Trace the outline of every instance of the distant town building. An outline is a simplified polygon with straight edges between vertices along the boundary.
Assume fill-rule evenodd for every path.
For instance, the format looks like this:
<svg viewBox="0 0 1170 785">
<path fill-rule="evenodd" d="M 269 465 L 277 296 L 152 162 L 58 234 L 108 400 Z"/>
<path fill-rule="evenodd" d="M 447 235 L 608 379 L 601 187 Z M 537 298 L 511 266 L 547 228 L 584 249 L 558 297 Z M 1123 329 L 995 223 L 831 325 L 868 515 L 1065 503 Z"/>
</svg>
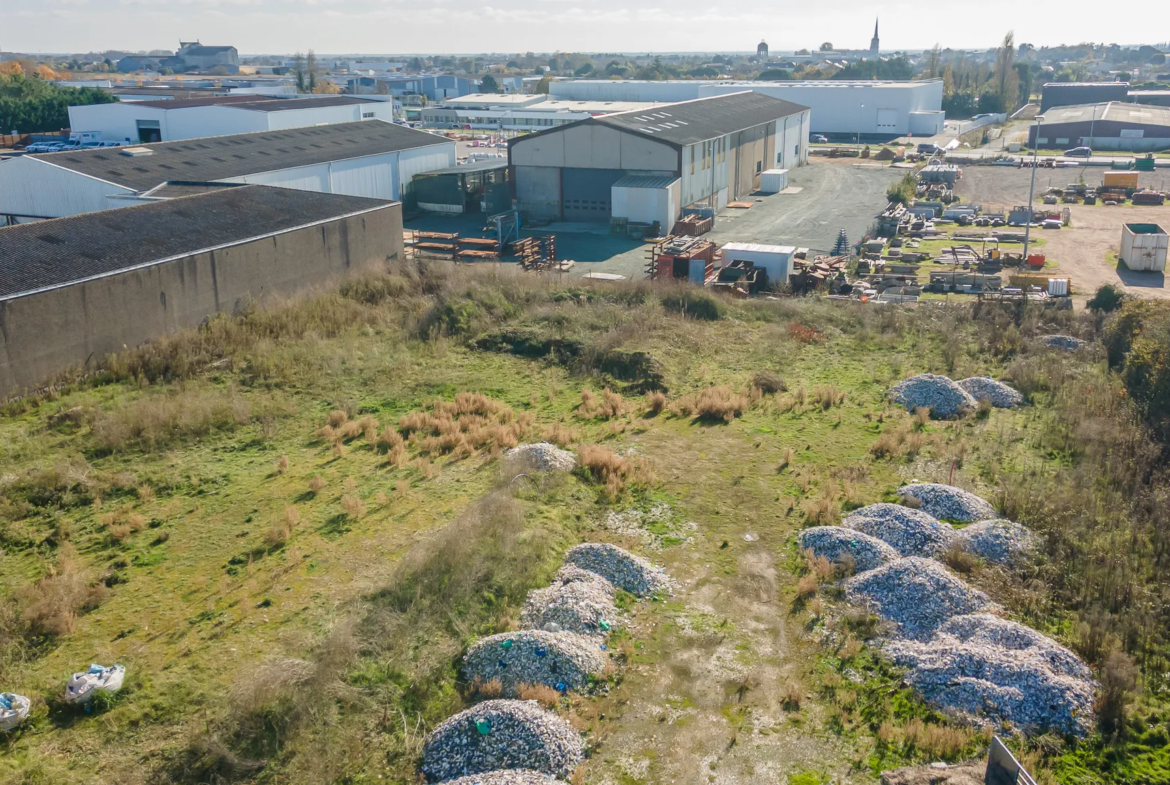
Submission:
<svg viewBox="0 0 1170 785">
<path fill-rule="evenodd" d="M 880 49 L 880 45 L 878 27 L 878 20 L 875 19 L 875 25 L 874 34 L 870 44 L 870 50 L 871 54 L 877 55 Z"/>
<path fill-rule="evenodd" d="M 763 39 L 757 47 L 757 57 L 762 61 L 767 61 L 769 58 L 769 46 Z"/>
<path fill-rule="evenodd" d="M 175 56 L 188 69 L 210 70 L 221 66 L 225 68 L 231 73 L 239 73 L 239 59 L 237 49 L 233 46 L 206 46 L 197 41 L 195 42 L 180 42 L 180 47 Z"/>
</svg>

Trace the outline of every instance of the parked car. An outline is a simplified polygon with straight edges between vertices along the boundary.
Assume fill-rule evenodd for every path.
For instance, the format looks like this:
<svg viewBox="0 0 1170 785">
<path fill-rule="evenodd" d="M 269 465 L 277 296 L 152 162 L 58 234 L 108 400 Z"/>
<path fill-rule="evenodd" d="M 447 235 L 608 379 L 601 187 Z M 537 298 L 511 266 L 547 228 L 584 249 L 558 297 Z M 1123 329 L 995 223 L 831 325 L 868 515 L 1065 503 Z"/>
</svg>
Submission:
<svg viewBox="0 0 1170 785">
<path fill-rule="evenodd" d="M 1091 157 L 1093 153 L 1092 149 L 1089 147 L 1083 146 L 1064 151 L 1064 156 L 1071 157 Z"/>
<path fill-rule="evenodd" d="M 922 154 L 936 156 L 945 154 L 945 150 L 936 144 L 932 143 L 922 143 L 917 146 L 917 153 Z"/>
<path fill-rule="evenodd" d="M 25 147 L 25 151 L 35 153 L 53 152 L 62 149 L 64 143 L 58 142 L 35 142 Z"/>
<path fill-rule="evenodd" d="M 823 135 L 819 134 L 811 134 L 810 137 L 810 143 L 827 144 L 829 141 L 827 137 Z"/>
</svg>

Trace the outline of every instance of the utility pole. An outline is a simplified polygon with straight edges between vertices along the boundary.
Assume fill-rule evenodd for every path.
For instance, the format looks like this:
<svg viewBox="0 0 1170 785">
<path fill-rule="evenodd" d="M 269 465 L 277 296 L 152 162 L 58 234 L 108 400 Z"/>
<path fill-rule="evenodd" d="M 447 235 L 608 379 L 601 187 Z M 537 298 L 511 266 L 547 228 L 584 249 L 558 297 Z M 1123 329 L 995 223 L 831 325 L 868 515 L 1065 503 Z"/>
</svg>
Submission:
<svg viewBox="0 0 1170 785">
<path fill-rule="evenodd" d="M 1030 231 L 1034 216 L 1033 211 L 1034 190 L 1038 160 L 1039 134 L 1042 121 L 1042 115 L 1037 115 L 1036 132 L 1033 141 L 1033 157 L 1031 179 L 1029 192 L 1027 221 L 1023 249 L 1023 261 L 1026 267 L 1028 256 L 1028 248 L 1030 240 Z"/>
</svg>

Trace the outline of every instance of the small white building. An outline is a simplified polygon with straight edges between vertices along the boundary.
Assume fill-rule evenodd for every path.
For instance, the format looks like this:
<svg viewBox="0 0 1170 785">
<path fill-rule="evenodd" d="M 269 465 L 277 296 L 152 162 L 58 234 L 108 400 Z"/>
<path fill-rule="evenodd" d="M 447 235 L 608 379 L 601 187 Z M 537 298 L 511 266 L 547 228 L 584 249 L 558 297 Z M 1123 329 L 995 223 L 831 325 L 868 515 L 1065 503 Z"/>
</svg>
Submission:
<svg viewBox="0 0 1170 785">
<path fill-rule="evenodd" d="M 103 140 L 146 143 L 305 127 L 374 119 L 393 121 L 393 105 L 389 100 L 341 95 L 317 95 L 288 97 L 257 95 L 231 95 L 183 100 L 164 100 L 124 102 L 69 107 L 70 127 L 75 132 L 101 132 Z"/>
<path fill-rule="evenodd" d="M 797 249 L 793 246 L 780 246 L 750 243 L 728 243 L 721 248 L 724 264 L 729 265 L 735 262 L 748 262 L 766 272 L 769 286 L 781 286 L 786 284 L 792 272 L 793 260 Z"/>
<path fill-rule="evenodd" d="M 400 201 L 408 196 L 413 175 L 456 166 L 456 142 L 443 137 L 391 123 L 374 121 L 336 124 L 259 133 L 231 135 L 117 148 L 106 148 L 21 156 L 0 165 L 0 224 L 63 217 L 136 204 L 199 191 L 212 183 L 259 184 L 302 190 Z"/>
<path fill-rule="evenodd" d="M 1162 227 L 1153 223 L 1129 223 L 1123 225 L 1121 245 L 1119 259 L 1131 271 L 1165 271 L 1168 251 L 1170 247 L 1170 237 Z"/>
</svg>

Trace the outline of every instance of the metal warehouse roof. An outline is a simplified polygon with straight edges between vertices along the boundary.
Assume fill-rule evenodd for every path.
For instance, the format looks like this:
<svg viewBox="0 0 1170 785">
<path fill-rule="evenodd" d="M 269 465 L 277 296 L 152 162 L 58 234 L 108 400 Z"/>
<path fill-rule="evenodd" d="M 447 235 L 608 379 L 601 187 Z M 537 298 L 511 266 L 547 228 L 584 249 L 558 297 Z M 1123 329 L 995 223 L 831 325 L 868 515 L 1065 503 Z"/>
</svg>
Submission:
<svg viewBox="0 0 1170 785">
<path fill-rule="evenodd" d="M 1044 120 L 1043 125 L 1080 122 L 1104 121 L 1142 125 L 1170 126 L 1170 107 L 1120 102 L 1101 103 L 1055 107 L 1048 109 L 1042 116 Z"/>
<path fill-rule="evenodd" d="M 704 98 L 653 107 L 647 110 L 637 110 L 605 115 L 584 121 L 598 123 L 677 145 L 687 145 L 746 129 L 806 111 L 807 107 L 754 92 L 747 91 L 721 96 Z"/>
<path fill-rule="evenodd" d="M 387 207 L 396 202 L 253 185 L 146 204 L 0 228 L 0 301 L 36 291 L 60 287 L 291 230 L 327 220 Z"/>
<path fill-rule="evenodd" d="M 133 148 L 101 148 L 81 151 L 39 154 L 26 157 L 139 191 L 148 189 L 167 181 L 214 181 L 247 175 L 442 144 L 451 142 L 445 138 L 392 123 L 375 119 L 363 121 L 138 145 Z M 128 150 L 149 149 L 150 155 L 134 156 L 125 154 Z"/>
<path fill-rule="evenodd" d="M 308 97 L 278 96 L 238 95 L 234 96 L 212 96 L 204 98 L 129 102 L 125 105 L 132 107 L 146 107 L 162 109 L 175 109 L 214 106 L 228 106 L 239 109 L 265 112 L 347 105 L 375 103 L 380 101 L 353 96 L 325 95 Z"/>
<path fill-rule="evenodd" d="M 655 189 L 666 188 L 681 178 L 671 176 L 634 175 L 627 175 L 614 183 L 612 187 Z"/>
</svg>

